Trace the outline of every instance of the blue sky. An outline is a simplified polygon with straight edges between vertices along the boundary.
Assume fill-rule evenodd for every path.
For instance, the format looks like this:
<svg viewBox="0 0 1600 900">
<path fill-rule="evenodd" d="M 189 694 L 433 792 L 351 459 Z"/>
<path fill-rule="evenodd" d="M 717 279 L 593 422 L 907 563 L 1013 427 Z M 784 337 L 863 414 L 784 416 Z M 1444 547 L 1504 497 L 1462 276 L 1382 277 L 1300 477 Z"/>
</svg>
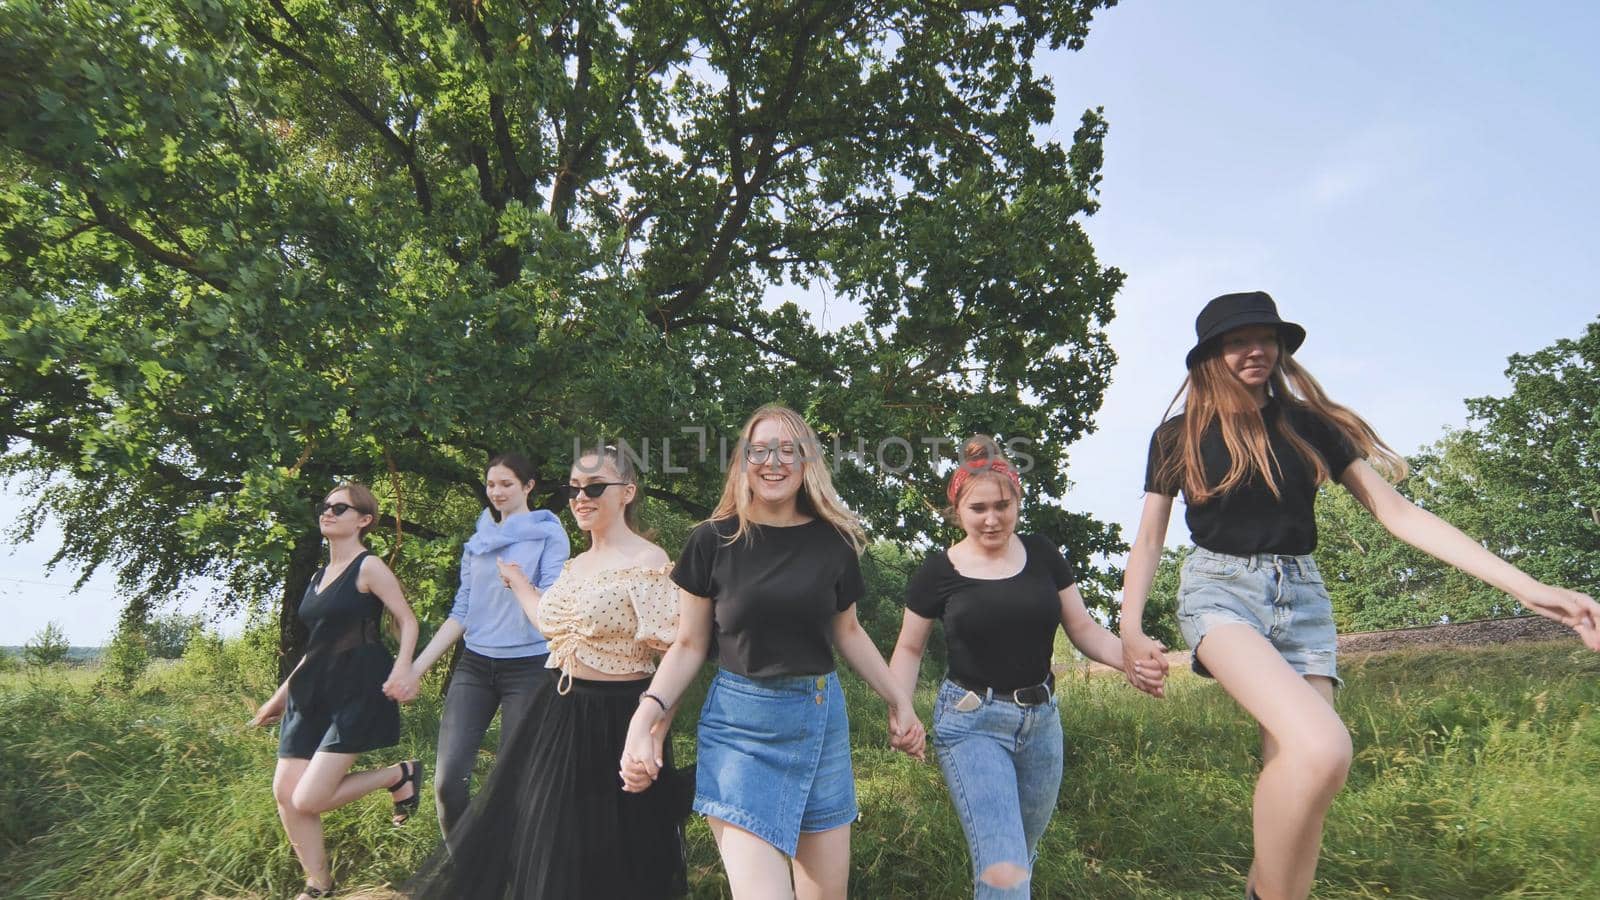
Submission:
<svg viewBox="0 0 1600 900">
<path fill-rule="evenodd" d="M 1298 357 L 1337 399 L 1361 412 L 1397 449 L 1408 453 L 1465 422 L 1464 398 L 1505 392 L 1505 357 L 1576 335 L 1600 313 L 1600 254 L 1595 247 L 1600 151 L 1600 69 L 1588 44 L 1600 28 L 1600 12 L 1586 4 L 1392 3 L 1294 4 L 1146 0 L 1102 12 L 1081 53 L 1052 53 L 1039 64 L 1055 78 L 1058 120 L 1047 132 L 1067 142 L 1084 107 L 1104 106 L 1109 123 L 1101 212 L 1085 222 L 1102 261 L 1128 273 L 1109 335 L 1120 359 L 1094 434 L 1072 448 L 1070 507 L 1123 525 L 1129 539 L 1138 517 L 1145 442 L 1180 380 L 1197 310 L 1216 293 L 1264 289 L 1310 334 Z M 19 644 L 53 618 L 76 644 L 99 643 L 113 626 L 118 608 L 109 577 L 98 577 L 78 596 L 65 593 L 72 574 L 42 569 L 57 540 L 48 536 L 0 558 L 0 644 Z M 0 523 L 13 520 L 22 500 L 0 494 Z M 851 310 L 836 300 L 826 309 L 829 326 L 847 321 Z M 797 298 L 823 313 L 818 297 Z M 1168 541 L 1186 537 L 1179 520 Z"/>
</svg>

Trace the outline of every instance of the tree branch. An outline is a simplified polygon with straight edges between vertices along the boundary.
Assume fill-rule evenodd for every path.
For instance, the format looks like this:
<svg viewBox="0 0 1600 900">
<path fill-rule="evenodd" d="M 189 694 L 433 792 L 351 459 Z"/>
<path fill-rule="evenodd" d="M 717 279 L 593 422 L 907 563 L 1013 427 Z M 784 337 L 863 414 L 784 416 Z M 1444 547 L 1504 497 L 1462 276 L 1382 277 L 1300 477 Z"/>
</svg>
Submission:
<svg viewBox="0 0 1600 900">
<path fill-rule="evenodd" d="M 418 161 L 413 147 L 392 130 L 382 117 L 370 109 L 351 91 L 334 83 L 310 57 L 273 37 L 270 31 L 252 22 L 246 22 L 244 26 L 246 31 L 261 42 L 328 83 L 327 89 L 362 120 L 374 129 L 404 164 L 413 181 L 413 187 L 419 206 L 425 214 L 431 214 L 433 209 L 431 189 Z"/>
<path fill-rule="evenodd" d="M 162 247 L 134 228 L 110 209 L 94 190 L 85 190 L 85 198 L 98 223 L 109 231 L 122 238 L 140 252 L 163 264 L 184 272 L 225 293 L 231 290 L 231 284 L 214 274 L 206 272 L 195 259 Z"/>
</svg>

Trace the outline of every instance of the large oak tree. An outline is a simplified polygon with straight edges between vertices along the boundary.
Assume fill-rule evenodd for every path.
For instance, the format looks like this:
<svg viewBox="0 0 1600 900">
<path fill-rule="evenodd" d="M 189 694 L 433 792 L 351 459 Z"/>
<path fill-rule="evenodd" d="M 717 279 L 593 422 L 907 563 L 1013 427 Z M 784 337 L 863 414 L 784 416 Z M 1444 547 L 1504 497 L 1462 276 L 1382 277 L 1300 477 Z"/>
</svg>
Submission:
<svg viewBox="0 0 1600 900">
<path fill-rule="evenodd" d="M 817 2 L 394 0 L 18 0 L 0 6 L 0 427 L 6 471 L 36 477 L 40 508 L 60 516 L 68 536 L 61 557 L 85 572 L 112 565 L 140 606 L 203 574 L 223 579 L 235 601 L 281 596 L 287 649 L 293 646 L 290 616 L 320 553 L 310 505 L 339 477 L 363 477 L 384 490 L 386 550 L 404 533 L 397 564 L 422 594 L 443 596 L 486 453 L 527 447 L 550 475 L 560 474 L 576 437 L 674 438 L 683 473 L 656 467 L 646 478 L 653 499 L 689 518 L 705 514 L 720 480 L 715 451 L 699 460 L 684 427 L 706 428 L 712 447 L 761 401 L 799 406 L 831 444 L 868 448 L 868 462 L 841 465 L 842 490 L 879 536 L 907 540 L 935 534 L 940 491 L 931 466 L 887 472 L 874 457 L 881 440 L 899 435 L 927 460 L 920 437 L 988 432 L 1032 441 L 1029 526 L 1051 535 L 1081 561 L 1116 544 L 1115 531 L 1043 500 L 1065 493 L 1066 447 L 1089 429 L 1114 358 L 1102 334 L 1121 275 L 1098 262 L 1080 224 L 1095 208 L 1105 121 L 1090 109 L 1064 142 L 1052 136 L 1053 86 L 1034 68 L 1040 52 L 1081 46 L 1099 2 Z M 861 309 L 860 320 L 828 330 L 790 301 L 801 291 L 824 292 Z"/>
</svg>

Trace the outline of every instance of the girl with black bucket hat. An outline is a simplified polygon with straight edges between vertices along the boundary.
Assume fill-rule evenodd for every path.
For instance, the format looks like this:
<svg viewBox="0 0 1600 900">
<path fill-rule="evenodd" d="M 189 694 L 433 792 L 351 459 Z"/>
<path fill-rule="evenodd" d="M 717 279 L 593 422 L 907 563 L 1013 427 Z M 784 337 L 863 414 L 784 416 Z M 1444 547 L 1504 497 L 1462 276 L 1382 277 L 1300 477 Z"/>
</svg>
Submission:
<svg viewBox="0 0 1600 900">
<path fill-rule="evenodd" d="M 1187 355 L 1182 412 L 1165 420 L 1151 439 L 1141 520 L 1126 571 L 1121 621 L 1125 665 L 1132 672 L 1155 672 L 1162 647 L 1139 627 L 1176 494 L 1183 493 L 1194 550 L 1183 566 L 1178 597 L 1179 623 L 1199 674 L 1213 678 L 1257 720 L 1263 738 L 1262 765 L 1253 802 L 1254 856 L 1245 885 L 1247 897 L 1280 900 L 1308 897 L 1314 879 L 1325 813 L 1346 777 L 1351 757 L 1351 739 L 1332 705 L 1337 676 L 1331 603 L 1311 554 L 1317 542 L 1313 503 L 1320 483 L 1337 480 L 1393 535 L 1511 595 L 1530 610 L 1573 628 L 1589 648 L 1600 652 L 1600 605 L 1584 594 L 1538 582 L 1399 494 L 1390 484 L 1406 476 L 1406 463 L 1354 412 L 1329 400 L 1318 383 L 1292 356 L 1307 337 L 1304 327 L 1282 320 L 1268 294 L 1253 292 L 1218 296 L 1203 309 L 1196 322 L 1197 344 Z"/>
</svg>

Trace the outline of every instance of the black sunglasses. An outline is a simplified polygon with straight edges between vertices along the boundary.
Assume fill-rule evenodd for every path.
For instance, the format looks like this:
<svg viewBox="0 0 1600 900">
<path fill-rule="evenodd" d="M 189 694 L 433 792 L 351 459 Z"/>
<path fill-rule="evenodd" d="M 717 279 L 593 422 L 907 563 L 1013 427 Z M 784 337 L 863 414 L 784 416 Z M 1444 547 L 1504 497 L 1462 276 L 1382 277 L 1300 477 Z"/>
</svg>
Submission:
<svg viewBox="0 0 1600 900">
<path fill-rule="evenodd" d="M 593 499 L 601 496 L 609 486 L 626 486 L 627 482 L 613 482 L 607 483 L 597 482 L 584 485 L 575 485 L 569 484 L 557 486 L 555 490 L 557 495 L 569 502 L 573 501 L 581 494 Z"/>
<path fill-rule="evenodd" d="M 319 517 L 323 514 L 331 511 L 335 518 L 340 517 L 350 510 L 356 508 L 353 505 L 341 502 L 333 503 L 322 502 L 316 508 L 316 512 Z"/>
</svg>

